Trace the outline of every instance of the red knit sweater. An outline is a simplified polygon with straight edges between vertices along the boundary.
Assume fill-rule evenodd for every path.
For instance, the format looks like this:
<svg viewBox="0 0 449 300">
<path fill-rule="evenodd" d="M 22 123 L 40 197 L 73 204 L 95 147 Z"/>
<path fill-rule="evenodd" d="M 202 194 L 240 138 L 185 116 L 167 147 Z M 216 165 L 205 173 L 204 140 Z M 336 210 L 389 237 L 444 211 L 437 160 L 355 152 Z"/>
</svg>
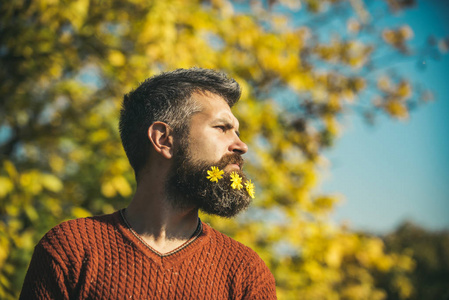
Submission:
<svg viewBox="0 0 449 300">
<path fill-rule="evenodd" d="M 124 222 L 119 212 L 107 215 L 68 221 L 55 227 L 46 234 L 36 247 L 25 279 L 20 298 L 25 299 L 181 299 L 276 299 L 274 278 L 264 263 L 254 251 L 203 223 L 203 229 L 200 235 L 183 248 L 169 255 L 162 256 L 154 252 L 134 235 Z"/>
</svg>

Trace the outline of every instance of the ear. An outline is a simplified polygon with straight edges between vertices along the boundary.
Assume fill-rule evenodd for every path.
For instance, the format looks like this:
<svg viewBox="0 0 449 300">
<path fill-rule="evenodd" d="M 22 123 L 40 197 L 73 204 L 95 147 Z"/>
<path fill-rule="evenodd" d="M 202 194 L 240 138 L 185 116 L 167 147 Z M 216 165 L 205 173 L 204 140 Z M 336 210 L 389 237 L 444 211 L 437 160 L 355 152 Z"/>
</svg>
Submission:
<svg viewBox="0 0 449 300">
<path fill-rule="evenodd" d="M 172 130 L 169 125 L 163 122 L 156 121 L 148 129 L 148 137 L 152 144 L 154 149 L 160 154 L 167 159 L 171 159 L 173 155 L 173 139 Z"/>
</svg>

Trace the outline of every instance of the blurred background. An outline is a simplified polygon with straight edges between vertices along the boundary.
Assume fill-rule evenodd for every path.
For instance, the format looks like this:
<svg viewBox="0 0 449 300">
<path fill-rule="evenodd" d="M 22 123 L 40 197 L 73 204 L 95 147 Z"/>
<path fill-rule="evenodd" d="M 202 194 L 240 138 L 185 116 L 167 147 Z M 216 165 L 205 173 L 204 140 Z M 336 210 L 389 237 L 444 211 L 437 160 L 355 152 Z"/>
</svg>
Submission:
<svg viewBox="0 0 449 300">
<path fill-rule="evenodd" d="M 243 89 L 242 99 L 233 110 L 240 120 L 242 137 L 251 150 L 246 156 L 246 172 L 256 185 L 256 199 L 248 211 L 232 220 L 202 215 L 202 220 L 256 250 L 275 275 L 278 299 L 449 299 L 449 157 L 448 86 L 445 82 L 449 67 L 448 1 L 388 0 L 268 0 L 264 1 L 228 0 L 78 0 L 19 0 L 0 3 L 0 299 L 14 299 L 18 297 L 34 246 L 51 227 L 68 219 L 112 212 L 127 205 L 135 187 L 133 174 L 120 144 L 117 122 L 122 97 L 146 78 L 166 70 L 196 66 L 223 70 L 240 83 Z"/>
<path fill-rule="evenodd" d="M 415 52 L 418 56 L 393 62 L 397 70 L 415 82 L 419 82 L 435 94 L 435 101 L 410 113 L 410 118 L 404 122 L 396 122 L 382 117 L 374 126 L 365 126 L 360 118 L 349 116 L 343 121 L 344 133 L 332 149 L 326 153 L 332 163 L 328 179 L 324 179 L 323 188 L 328 191 L 341 191 L 346 197 L 346 202 L 336 210 L 335 219 L 339 221 L 346 220 L 356 228 L 381 233 L 385 233 L 392 230 L 407 220 L 418 224 L 432 230 L 440 230 L 449 228 L 449 186 L 447 182 L 449 175 L 449 91 L 446 81 L 449 68 L 449 55 L 440 56 L 437 52 Z M 413 30 L 415 37 L 408 43 L 415 49 L 449 35 L 449 20 L 445 17 L 449 11 L 449 1 L 423 1 L 404 11 L 384 19 L 381 24 L 391 26 L 408 24 Z M 442 44 L 439 49 L 445 51 Z"/>
</svg>

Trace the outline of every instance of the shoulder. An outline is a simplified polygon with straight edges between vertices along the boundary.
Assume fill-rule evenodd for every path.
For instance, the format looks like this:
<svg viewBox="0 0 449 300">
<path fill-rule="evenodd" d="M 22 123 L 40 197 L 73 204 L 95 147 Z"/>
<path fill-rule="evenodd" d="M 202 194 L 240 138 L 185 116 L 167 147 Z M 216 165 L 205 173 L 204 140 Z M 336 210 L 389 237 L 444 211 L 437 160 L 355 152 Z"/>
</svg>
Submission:
<svg viewBox="0 0 449 300">
<path fill-rule="evenodd" d="M 218 231 L 206 224 L 205 229 L 210 230 L 211 240 L 216 243 L 216 247 L 221 248 L 223 252 L 232 257 L 236 261 L 238 261 L 247 268 L 251 269 L 255 269 L 260 268 L 264 270 L 269 272 L 268 268 L 265 263 L 255 251 L 249 247 L 222 233 Z"/>
<path fill-rule="evenodd" d="M 119 212 L 114 212 L 116 213 L 105 215 L 97 216 L 68 220 L 59 224 L 46 233 L 45 238 L 50 239 L 67 237 L 71 237 L 88 236 L 94 231 L 100 229 L 107 229 L 112 226 L 116 223 L 116 216 Z"/>
<path fill-rule="evenodd" d="M 100 238 L 108 236 L 108 232 L 114 228 L 118 212 L 113 213 L 113 214 L 76 219 L 65 221 L 54 227 L 45 234 L 38 244 L 46 250 L 50 252 L 55 252 L 62 253 L 67 251 L 68 250 L 75 253 L 82 251 L 86 244 L 88 244 Z"/>
</svg>

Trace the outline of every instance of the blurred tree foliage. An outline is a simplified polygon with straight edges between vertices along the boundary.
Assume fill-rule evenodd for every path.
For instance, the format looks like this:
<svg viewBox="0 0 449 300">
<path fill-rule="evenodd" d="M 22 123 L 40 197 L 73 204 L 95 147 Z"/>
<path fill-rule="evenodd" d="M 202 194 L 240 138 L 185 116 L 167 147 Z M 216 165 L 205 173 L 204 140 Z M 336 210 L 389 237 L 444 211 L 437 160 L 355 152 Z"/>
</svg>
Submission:
<svg viewBox="0 0 449 300">
<path fill-rule="evenodd" d="M 410 278 L 415 290 L 411 299 L 444 300 L 449 300 L 449 231 L 430 232 L 412 223 L 408 222 L 403 224 L 394 232 L 387 235 L 383 238 L 386 246 L 387 251 L 397 252 L 403 250 L 408 251 L 411 255 L 416 265 L 415 269 Z M 381 284 L 388 292 L 392 296 L 388 299 L 398 299 L 399 297 L 389 287 L 390 283 L 388 277 L 378 278 L 383 281 Z"/>
<path fill-rule="evenodd" d="M 203 220 L 255 249 L 267 263 L 276 277 L 278 297 L 284 299 L 386 299 L 387 291 L 378 279 L 380 274 L 392 279 L 388 291 L 404 300 L 414 293 L 411 272 L 415 265 L 411 254 L 397 247 L 394 253 L 386 253 L 382 239 L 358 234 L 331 223 L 328 218 L 339 197 L 314 193 L 320 170 L 327 166 L 321 151 L 330 146 L 340 132 L 339 119 L 355 110 L 371 122 L 377 114 L 384 113 L 394 118 L 407 118 L 409 110 L 430 96 L 397 74 L 382 71 L 395 59 L 419 55 L 410 50 L 407 43 L 414 33 L 408 26 L 393 28 L 377 28 L 372 20 L 377 18 L 362 1 L 315 0 L 243 1 L 212 0 L 208 1 L 158 0 L 14 0 L 0 4 L 0 166 L 0 299 L 17 298 L 35 244 L 46 231 L 63 220 L 95 214 L 110 213 L 126 205 L 132 195 L 134 179 L 118 137 L 117 120 L 122 96 L 148 77 L 164 70 L 194 66 L 221 69 L 239 81 L 243 88 L 243 98 L 234 110 L 241 121 L 242 136 L 252 149 L 247 156 L 247 171 L 257 186 L 256 201 L 248 212 L 233 221 L 203 216 Z M 390 14 L 412 5 L 413 1 L 389 0 L 380 7 L 384 14 Z M 345 25 L 336 31 L 334 22 Z"/>
</svg>

